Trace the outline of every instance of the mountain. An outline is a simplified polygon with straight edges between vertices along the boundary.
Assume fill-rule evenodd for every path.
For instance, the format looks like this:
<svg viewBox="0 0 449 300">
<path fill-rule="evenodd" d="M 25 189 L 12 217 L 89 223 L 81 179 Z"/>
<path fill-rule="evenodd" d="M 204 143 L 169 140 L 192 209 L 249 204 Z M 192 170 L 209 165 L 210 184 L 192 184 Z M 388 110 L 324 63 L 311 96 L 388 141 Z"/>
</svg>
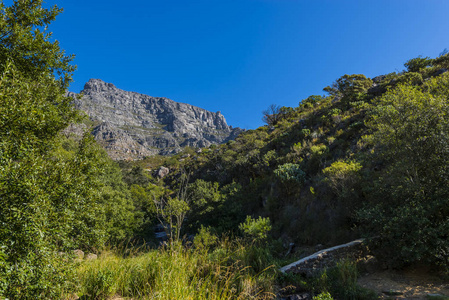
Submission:
<svg viewBox="0 0 449 300">
<path fill-rule="evenodd" d="M 111 158 L 118 160 L 141 159 L 147 156 L 158 154 L 165 155 L 179 152 L 184 147 L 207 147 L 213 144 L 219 144 L 233 139 L 244 130 L 228 126 L 224 117 L 220 112 L 211 112 L 201 108 L 160 97 L 154 97 L 138 93 L 121 90 L 111 83 L 107 83 L 99 79 L 90 79 L 81 92 L 82 98 L 69 91 L 69 95 L 75 99 L 74 103 L 77 108 L 87 113 L 94 125 L 92 132 L 96 140 L 104 146 Z"/>
</svg>

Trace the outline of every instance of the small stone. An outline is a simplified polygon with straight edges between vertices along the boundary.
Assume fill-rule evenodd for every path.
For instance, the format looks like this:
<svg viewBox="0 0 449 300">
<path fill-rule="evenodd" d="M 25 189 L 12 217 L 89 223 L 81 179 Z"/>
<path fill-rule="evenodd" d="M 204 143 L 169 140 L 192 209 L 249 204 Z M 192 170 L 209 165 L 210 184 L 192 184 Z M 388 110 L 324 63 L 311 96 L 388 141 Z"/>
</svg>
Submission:
<svg viewBox="0 0 449 300">
<path fill-rule="evenodd" d="M 75 259 L 83 259 L 85 254 L 84 253 L 82 250 L 76 249 L 78 250 L 73 250 L 72 252 L 75 257 Z"/>
<path fill-rule="evenodd" d="M 85 259 L 88 260 L 95 260 L 97 259 L 97 255 L 95 254 L 90 253 L 88 254 L 87 255 Z"/>
</svg>

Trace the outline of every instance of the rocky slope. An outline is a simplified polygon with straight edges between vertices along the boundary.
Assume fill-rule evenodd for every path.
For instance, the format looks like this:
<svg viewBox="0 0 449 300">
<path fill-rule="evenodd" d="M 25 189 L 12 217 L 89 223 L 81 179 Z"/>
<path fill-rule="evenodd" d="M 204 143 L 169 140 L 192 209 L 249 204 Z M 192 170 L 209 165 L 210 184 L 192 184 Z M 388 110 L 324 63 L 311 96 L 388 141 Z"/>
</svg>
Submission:
<svg viewBox="0 0 449 300">
<path fill-rule="evenodd" d="M 92 132 L 96 140 L 105 147 L 111 157 L 116 160 L 129 159 L 140 159 L 146 156 L 157 154 L 165 155 L 178 152 L 183 147 L 189 146 L 194 147 L 206 147 L 212 144 L 217 144 L 225 142 L 236 137 L 243 130 L 228 126 L 224 117 L 219 111 L 215 113 L 187 104 L 176 102 L 166 98 L 154 97 L 133 92 L 124 91 L 111 84 L 98 79 L 90 79 L 81 91 L 82 97 L 70 92 L 69 96 L 75 97 L 75 106 L 86 113 L 94 123 Z"/>
</svg>

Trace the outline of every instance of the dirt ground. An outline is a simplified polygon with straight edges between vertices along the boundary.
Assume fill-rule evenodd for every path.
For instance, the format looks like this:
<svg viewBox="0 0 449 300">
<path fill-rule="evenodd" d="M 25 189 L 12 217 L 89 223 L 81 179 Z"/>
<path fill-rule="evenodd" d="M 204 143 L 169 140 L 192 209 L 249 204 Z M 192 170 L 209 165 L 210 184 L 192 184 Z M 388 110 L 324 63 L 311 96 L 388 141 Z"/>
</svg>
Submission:
<svg viewBox="0 0 449 300">
<path fill-rule="evenodd" d="M 373 273 L 363 275 L 358 282 L 360 286 L 376 291 L 381 298 L 382 299 L 436 299 L 441 300 L 445 298 L 441 297 L 430 297 L 426 298 L 427 295 L 438 294 L 449 298 L 449 278 L 443 278 L 425 267 L 415 267 L 397 271 L 391 270 L 377 271 Z"/>
</svg>

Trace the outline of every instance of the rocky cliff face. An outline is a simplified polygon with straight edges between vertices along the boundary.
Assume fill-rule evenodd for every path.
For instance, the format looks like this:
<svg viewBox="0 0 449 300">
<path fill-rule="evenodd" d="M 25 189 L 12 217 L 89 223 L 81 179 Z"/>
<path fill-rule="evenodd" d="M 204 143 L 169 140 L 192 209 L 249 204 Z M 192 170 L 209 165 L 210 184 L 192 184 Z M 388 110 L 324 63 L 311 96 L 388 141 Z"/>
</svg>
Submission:
<svg viewBox="0 0 449 300">
<path fill-rule="evenodd" d="M 85 85 L 81 92 L 84 96 L 74 101 L 76 107 L 86 113 L 94 123 L 93 134 L 98 142 L 103 145 L 113 159 L 140 159 L 146 156 L 157 154 L 164 155 L 179 152 L 184 146 L 199 147 L 206 147 L 212 144 L 217 144 L 225 142 L 236 137 L 243 130 L 228 126 L 223 115 L 219 112 L 215 113 L 187 104 L 176 102 L 166 98 L 153 97 L 133 92 L 129 92 L 116 88 L 113 84 L 97 79 L 91 79 Z M 75 93 L 68 94 L 76 99 Z"/>
</svg>

